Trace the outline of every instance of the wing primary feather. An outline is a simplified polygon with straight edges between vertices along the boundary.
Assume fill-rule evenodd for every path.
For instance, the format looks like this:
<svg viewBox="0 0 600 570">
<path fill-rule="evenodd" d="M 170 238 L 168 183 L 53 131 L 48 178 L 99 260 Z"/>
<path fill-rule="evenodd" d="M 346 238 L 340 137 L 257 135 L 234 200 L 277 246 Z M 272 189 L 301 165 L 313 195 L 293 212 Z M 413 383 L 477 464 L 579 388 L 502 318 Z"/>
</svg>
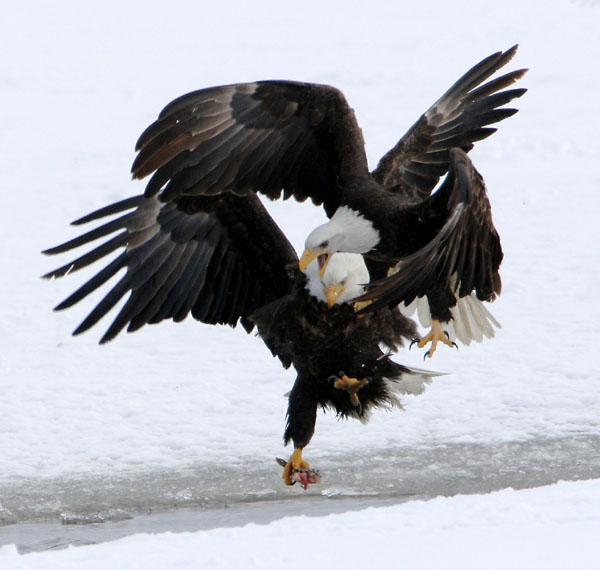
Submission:
<svg viewBox="0 0 600 570">
<path fill-rule="evenodd" d="M 130 283 L 131 288 L 135 289 L 141 286 L 153 276 L 168 259 L 169 256 L 176 246 L 174 242 L 170 240 L 168 234 L 157 234 L 156 245 L 153 244 L 151 253 L 146 254 L 144 260 L 140 262 L 132 263 L 130 267 L 131 274 Z"/>
<path fill-rule="evenodd" d="M 497 129 L 492 127 L 481 127 L 483 128 L 473 129 L 468 132 L 442 139 L 432 144 L 430 148 L 433 150 L 452 147 L 457 148 L 467 147 L 472 148 L 472 143 L 485 139 L 497 131 Z"/>
<path fill-rule="evenodd" d="M 205 130 L 201 130 L 197 133 L 186 131 L 179 128 L 165 133 L 142 149 L 136 157 L 132 166 L 133 179 L 141 179 L 166 164 L 172 159 L 187 151 L 187 156 L 205 141 L 224 133 L 238 123 L 230 117 L 226 117 L 222 122 L 217 121 Z"/>
<path fill-rule="evenodd" d="M 181 275 L 173 285 L 159 309 L 148 321 L 149 324 L 155 324 L 166 318 L 173 318 L 176 313 L 179 306 L 183 302 L 189 288 L 189 284 L 192 280 L 202 268 L 199 264 L 203 254 L 203 250 L 199 242 L 193 241 L 188 244 L 189 252 L 188 261 L 182 270 Z"/>
<path fill-rule="evenodd" d="M 102 285 L 117 273 L 122 268 L 126 266 L 126 251 L 118 257 L 66 299 L 54 308 L 55 311 L 63 310 L 72 306 Z"/>
<path fill-rule="evenodd" d="M 456 93 L 467 93 L 484 81 L 509 62 L 514 56 L 518 47 L 518 43 L 504 52 L 499 51 L 485 58 L 468 71 L 456 81 L 440 99 L 453 99 Z"/>
<path fill-rule="evenodd" d="M 181 110 L 165 119 L 156 121 L 149 126 L 140 136 L 136 144 L 136 151 L 145 150 L 152 144 L 169 132 L 187 130 L 191 132 L 197 132 L 193 130 L 194 123 L 198 123 L 198 118 L 207 119 L 214 119 L 201 123 L 203 129 L 207 125 L 213 124 L 217 117 L 221 118 L 226 115 L 231 116 L 231 111 L 229 103 L 224 102 L 216 104 L 212 101 L 204 101 L 196 105 Z M 201 107 L 204 107 L 200 113 Z"/>
<path fill-rule="evenodd" d="M 60 245 L 43 251 L 42 253 L 49 255 L 53 255 L 71 250 L 108 235 L 125 227 L 128 220 L 129 220 L 133 213 L 130 213 L 117 219 L 107 223 L 81 235 Z"/>
<path fill-rule="evenodd" d="M 193 316 L 198 319 L 211 324 L 218 322 L 218 314 L 221 312 L 228 289 L 228 283 L 232 268 L 232 256 L 230 250 L 224 250 L 219 269 L 215 278 L 203 294 L 204 305 L 199 313 Z"/>
<path fill-rule="evenodd" d="M 73 332 L 73 336 L 79 335 L 87 330 L 97 323 L 100 319 L 108 313 L 130 289 L 129 284 L 129 276 L 126 274 L 110 291 L 94 309 L 90 313 L 84 320 Z M 102 338 L 100 342 L 102 344 Z"/>
<path fill-rule="evenodd" d="M 236 90 L 242 90 L 248 93 L 256 85 L 251 83 L 249 84 L 234 84 L 221 86 L 211 87 L 191 92 L 178 97 L 165 106 L 159 114 L 158 119 L 162 120 L 186 108 L 208 101 L 222 103 L 231 99 L 231 97 Z"/>
<path fill-rule="evenodd" d="M 511 85 L 523 77 L 529 70 L 524 68 L 506 74 L 492 80 L 469 92 L 469 99 L 475 101 L 496 97 L 492 94 Z M 505 94 L 509 97 L 504 103 L 496 103 L 496 106 L 504 104 L 509 101 L 522 96 L 528 90 L 525 88 L 516 88 L 497 93 L 498 97 Z"/>
<path fill-rule="evenodd" d="M 207 262 L 207 267 L 206 271 L 209 278 L 203 285 L 202 294 L 197 297 L 194 304 L 195 314 L 194 318 L 207 323 L 211 323 L 208 317 L 215 297 L 215 292 L 221 290 L 221 277 L 224 270 L 224 266 L 227 262 L 226 254 L 228 248 L 221 242 L 216 249 L 214 249 L 210 258 Z"/>
<path fill-rule="evenodd" d="M 195 265 L 197 272 L 190 275 L 191 279 L 184 295 L 181 296 L 174 306 L 173 311 L 173 321 L 180 322 L 186 318 L 197 299 L 200 291 L 206 282 L 207 270 L 212 256 L 214 252 L 213 248 L 206 243 L 199 243 L 197 261 Z"/>
<path fill-rule="evenodd" d="M 195 248 L 188 243 L 184 244 L 178 244 L 176 252 L 170 261 L 172 263 L 170 272 L 154 296 L 148 300 L 146 304 L 137 313 L 132 319 L 128 327 L 128 332 L 133 332 L 149 322 L 160 313 L 162 307 L 176 283 L 183 273 Z M 167 316 L 162 317 L 167 319 Z"/>
<path fill-rule="evenodd" d="M 223 132 L 214 140 L 209 144 L 186 153 L 180 153 L 165 164 L 159 167 L 154 173 L 148 182 L 145 191 L 145 196 L 151 196 L 156 194 L 170 181 L 175 177 L 186 172 L 187 169 L 195 167 L 206 157 L 210 155 L 217 148 L 225 144 L 242 130 L 241 126 L 236 124 L 236 129 L 229 129 Z M 248 137 L 257 136 L 254 131 L 248 130 L 247 134 L 233 141 L 235 145 L 240 144 Z M 173 195 L 170 198 L 168 192 L 165 196 L 165 190 L 161 194 L 161 201 L 165 202 L 170 200 L 178 193 L 173 189 L 169 192 Z M 212 160 L 217 160 L 214 156 Z"/>
<path fill-rule="evenodd" d="M 235 263 L 232 268 L 231 276 L 228 288 L 227 298 L 227 302 L 224 306 L 220 318 L 220 322 L 234 325 L 239 317 L 238 309 L 239 310 L 238 304 L 240 300 L 242 283 L 242 267 L 240 263 Z"/>
<path fill-rule="evenodd" d="M 137 271 L 132 275 L 127 284 L 128 289 L 131 290 L 131 295 L 114 320 L 100 341 L 100 345 L 111 340 L 120 332 L 135 315 L 141 305 L 145 304 L 145 299 L 151 299 L 159 286 L 157 274 L 167 261 L 176 244 L 169 241 L 163 245 L 142 269 Z M 135 282 L 141 282 L 140 286 Z"/>
<path fill-rule="evenodd" d="M 42 276 L 44 279 L 61 277 L 67 274 L 88 266 L 92 263 L 104 257 L 119 248 L 127 245 L 128 233 L 123 232 L 84 255 L 69 263 Z"/>
<path fill-rule="evenodd" d="M 105 217 L 130 209 L 137 208 L 144 200 L 144 195 L 139 195 L 109 205 L 92 212 L 72 222 L 71 225 L 80 225 Z"/>
</svg>

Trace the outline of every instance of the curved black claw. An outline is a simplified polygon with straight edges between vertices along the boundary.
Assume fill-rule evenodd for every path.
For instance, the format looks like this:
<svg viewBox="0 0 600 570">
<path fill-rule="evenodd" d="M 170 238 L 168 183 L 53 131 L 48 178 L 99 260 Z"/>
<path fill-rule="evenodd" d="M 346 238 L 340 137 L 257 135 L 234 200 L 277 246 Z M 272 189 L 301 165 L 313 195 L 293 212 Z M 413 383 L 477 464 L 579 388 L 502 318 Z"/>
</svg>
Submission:
<svg viewBox="0 0 600 570">
<path fill-rule="evenodd" d="M 430 350 L 428 350 L 424 355 L 423 360 L 424 358 L 424 362 L 429 355 L 430 357 Z"/>
<path fill-rule="evenodd" d="M 419 343 L 421 339 L 417 338 L 416 338 L 412 340 L 409 346 L 409 350 L 411 349 L 414 344 Z"/>
<path fill-rule="evenodd" d="M 449 341 L 450 339 L 450 337 L 448 332 L 444 330 L 445 331 L 443 331 L 446 336 Z M 457 346 L 456 342 L 452 341 L 452 345 L 458 350 L 458 344 Z"/>
<path fill-rule="evenodd" d="M 328 381 L 329 385 L 333 385 L 334 382 L 341 379 L 346 374 L 342 371 L 340 371 L 337 376 L 335 375 L 333 375 L 329 376 Z"/>
<path fill-rule="evenodd" d="M 359 398 L 356 406 L 357 410 L 357 413 L 359 417 L 363 417 L 364 409 Z M 365 386 L 370 384 L 373 381 L 372 377 L 365 377 L 364 380 L 366 382 Z M 363 385 L 361 388 L 364 387 Z"/>
</svg>

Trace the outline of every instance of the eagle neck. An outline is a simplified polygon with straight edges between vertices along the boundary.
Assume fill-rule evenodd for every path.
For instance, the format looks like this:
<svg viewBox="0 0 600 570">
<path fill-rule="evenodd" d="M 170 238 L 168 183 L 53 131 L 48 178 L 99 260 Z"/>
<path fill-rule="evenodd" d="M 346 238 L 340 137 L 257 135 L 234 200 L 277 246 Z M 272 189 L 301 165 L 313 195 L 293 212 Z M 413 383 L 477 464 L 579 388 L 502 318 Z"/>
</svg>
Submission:
<svg viewBox="0 0 600 570">
<path fill-rule="evenodd" d="M 344 208 L 352 212 L 357 221 L 357 225 L 364 227 L 366 232 L 368 227 L 377 234 L 377 240 L 372 240 L 371 249 L 378 251 L 386 246 L 384 242 L 391 232 L 389 227 L 394 225 L 395 204 L 390 199 L 389 193 L 381 188 L 373 179 L 363 180 L 361 184 L 353 184 L 344 189 L 338 210 L 344 213 Z M 359 252 L 364 254 L 369 252 L 363 250 Z"/>
<path fill-rule="evenodd" d="M 364 216 L 361 211 L 345 204 L 339 206 L 329 223 L 335 228 L 339 228 L 340 232 L 343 232 L 344 237 L 343 248 L 339 250 L 348 253 L 366 254 L 376 247 L 379 243 L 381 238 L 379 230 L 374 226 L 373 222 Z"/>
</svg>

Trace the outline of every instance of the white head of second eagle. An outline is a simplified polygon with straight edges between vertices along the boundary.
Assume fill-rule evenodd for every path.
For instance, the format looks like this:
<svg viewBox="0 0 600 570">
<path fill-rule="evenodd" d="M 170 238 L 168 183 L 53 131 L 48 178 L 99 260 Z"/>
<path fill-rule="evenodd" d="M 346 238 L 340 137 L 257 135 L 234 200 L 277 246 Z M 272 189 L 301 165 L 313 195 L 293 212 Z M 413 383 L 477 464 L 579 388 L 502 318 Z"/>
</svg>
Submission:
<svg viewBox="0 0 600 570">
<path fill-rule="evenodd" d="M 350 253 L 337 253 L 329 257 L 329 262 L 324 269 L 322 278 L 317 263 L 310 263 L 306 270 L 306 274 L 308 279 L 307 288 L 310 294 L 320 301 L 327 303 L 329 307 L 338 304 L 349 302 L 364 292 L 364 286 L 369 280 L 369 273 L 361 255 Z"/>
<path fill-rule="evenodd" d="M 305 240 L 305 250 L 300 260 L 300 268 L 303 272 L 314 259 L 318 260 L 319 273 L 322 280 L 333 253 L 341 251 L 354 254 L 364 254 L 376 247 L 380 240 L 380 235 L 371 222 L 360 213 L 346 206 L 340 206 L 329 221 L 315 228 Z M 367 277 L 362 283 L 368 283 L 368 271 Z M 341 259 L 340 264 L 345 263 Z"/>
</svg>

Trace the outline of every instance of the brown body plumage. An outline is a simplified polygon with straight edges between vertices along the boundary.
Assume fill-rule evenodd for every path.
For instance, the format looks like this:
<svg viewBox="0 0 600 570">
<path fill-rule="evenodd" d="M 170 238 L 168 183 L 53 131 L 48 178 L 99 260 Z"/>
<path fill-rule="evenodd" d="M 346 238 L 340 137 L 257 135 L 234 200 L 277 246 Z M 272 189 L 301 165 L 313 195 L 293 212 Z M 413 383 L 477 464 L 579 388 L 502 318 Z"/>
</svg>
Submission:
<svg viewBox="0 0 600 570">
<path fill-rule="evenodd" d="M 414 322 L 406 318 L 396 309 L 385 308 L 361 317 L 356 315 L 352 304 L 346 303 L 327 308 L 326 304 L 310 296 L 305 287 L 305 278 L 299 274 L 292 293 L 258 310 L 252 317 L 261 337 L 274 355 L 278 357 L 286 368 L 293 365 L 298 375 L 289 397 L 285 443 L 292 439 L 295 447 L 305 447 L 313 436 L 317 407 L 331 408 L 342 417 L 350 416 L 367 420 L 369 408 L 396 403 L 400 389 L 393 391 L 393 382 L 401 382 L 403 374 L 411 374 L 411 369 L 393 362 L 389 352 L 383 352 L 380 345 L 385 345 L 391 351 L 397 350 L 406 339 L 413 339 L 417 332 Z M 360 408 L 352 405 L 347 393 L 334 387 L 329 377 L 343 374 L 360 379 L 368 377 L 371 381 L 359 391 Z"/>
</svg>

